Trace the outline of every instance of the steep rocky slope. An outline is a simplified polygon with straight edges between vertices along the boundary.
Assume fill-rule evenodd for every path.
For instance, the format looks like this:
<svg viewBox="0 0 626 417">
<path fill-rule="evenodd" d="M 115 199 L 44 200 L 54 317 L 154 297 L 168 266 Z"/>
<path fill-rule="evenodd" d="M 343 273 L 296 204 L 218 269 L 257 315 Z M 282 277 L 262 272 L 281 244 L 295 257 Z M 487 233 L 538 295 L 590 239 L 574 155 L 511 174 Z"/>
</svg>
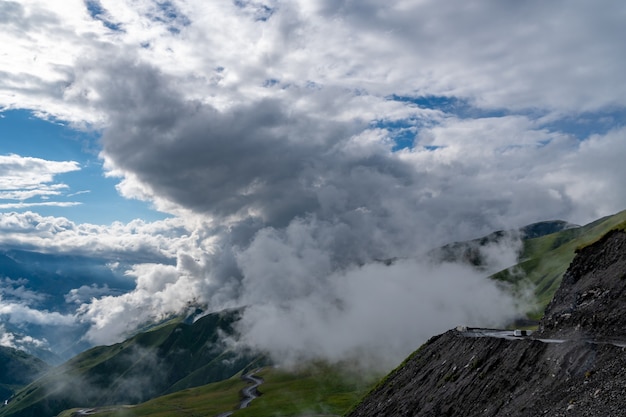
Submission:
<svg viewBox="0 0 626 417">
<path fill-rule="evenodd" d="M 622 416 L 626 411 L 626 352 L 621 340 L 626 338 L 626 297 L 626 232 L 614 230 L 595 243 L 579 251 L 564 277 L 563 282 L 540 325 L 540 330 L 532 337 L 516 339 L 489 337 L 469 337 L 468 333 L 453 330 L 431 339 L 385 379 L 350 413 L 348 417 L 451 416 Z"/>
<path fill-rule="evenodd" d="M 626 232 L 615 230 L 608 233 L 593 245 L 581 251 L 564 276 L 561 286 L 548 306 L 538 332 L 541 337 L 614 339 L 624 338 L 626 343 Z"/>
</svg>

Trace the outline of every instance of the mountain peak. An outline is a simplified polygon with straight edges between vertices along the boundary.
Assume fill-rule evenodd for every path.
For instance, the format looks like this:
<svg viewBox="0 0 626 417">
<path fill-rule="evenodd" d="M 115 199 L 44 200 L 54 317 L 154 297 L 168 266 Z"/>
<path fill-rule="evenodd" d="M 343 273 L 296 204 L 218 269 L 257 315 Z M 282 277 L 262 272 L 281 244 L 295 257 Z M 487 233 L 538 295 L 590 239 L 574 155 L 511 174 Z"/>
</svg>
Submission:
<svg viewBox="0 0 626 417">
<path fill-rule="evenodd" d="M 524 238 L 530 239 L 539 237 L 558 232 L 563 230 L 576 228 L 581 226 L 574 224 L 561 220 L 552 220 L 550 221 L 544 221 L 531 224 L 523 227 L 519 229 Z"/>
</svg>

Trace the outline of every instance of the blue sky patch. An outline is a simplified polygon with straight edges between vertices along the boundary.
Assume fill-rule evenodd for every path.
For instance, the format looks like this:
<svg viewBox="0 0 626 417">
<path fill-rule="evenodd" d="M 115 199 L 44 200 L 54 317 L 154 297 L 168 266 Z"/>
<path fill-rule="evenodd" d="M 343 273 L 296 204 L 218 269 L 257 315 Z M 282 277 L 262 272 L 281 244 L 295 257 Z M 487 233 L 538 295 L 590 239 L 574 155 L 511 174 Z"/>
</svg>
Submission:
<svg viewBox="0 0 626 417">
<path fill-rule="evenodd" d="M 372 128 L 386 129 L 390 137 L 395 143 L 391 150 L 395 152 L 403 149 L 412 148 L 414 145 L 414 141 L 417 131 L 415 120 L 409 119 L 405 120 L 390 121 L 380 120 L 371 123 Z"/>
<path fill-rule="evenodd" d="M 264 81 L 263 86 L 263 87 L 270 88 L 275 86 L 279 84 L 279 80 L 275 79 L 268 79 Z"/>
<path fill-rule="evenodd" d="M 626 108 L 621 107 L 595 112 L 587 112 L 573 116 L 569 116 L 544 124 L 543 127 L 551 131 L 557 131 L 572 135 L 581 140 L 583 140 L 594 134 L 604 135 L 610 131 L 624 126 L 626 122 Z"/>
<path fill-rule="evenodd" d="M 472 105 L 468 100 L 462 99 L 452 96 L 435 96 L 431 95 L 414 97 L 408 96 L 393 95 L 388 97 L 389 100 L 397 101 L 407 103 L 411 103 L 421 108 L 427 109 L 438 110 L 462 119 L 476 118 L 503 117 L 512 113 L 503 109 L 483 109 Z"/>
<path fill-rule="evenodd" d="M 264 4 L 258 2 L 254 2 L 247 0 L 234 0 L 233 3 L 236 7 L 249 11 L 253 16 L 255 21 L 259 21 L 264 22 L 268 21 L 273 15 L 275 13 L 275 9 Z"/>
<path fill-rule="evenodd" d="M 155 22 L 159 22 L 167 25 L 167 29 L 170 33 L 175 34 L 180 33 L 182 27 L 190 26 L 191 22 L 190 18 L 184 14 L 170 1 L 156 1 L 157 9 L 157 13 L 148 15 L 151 20 Z"/>
<path fill-rule="evenodd" d="M 107 16 L 107 11 L 103 7 L 99 0 L 85 0 L 85 5 L 91 17 L 95 20 L 101 21 L 104 26 L 111 30 L 116 31 L 123 31 L 120 23 L 116 23 L 111 21 Z"/>
<path fill-rule="evenodd" d="M 12 110 L 0 113 L 0 156 L 13 154 L 53 161 L 74 161 L 79 163 L 80 170 L 56 175 L 53 182 L 66 184 L 68 187 L 61 190 L 61 194 L 46 198 L 36 197 L 21 202 L 28 204 L 37 204 L 51 201 L 63 203 L 81 203 L 77 206 L 63 207 L 41 205 L 19 208 L 1 209 L 6 212 L 36 211 L 45 216 L 58 216 L 65 217 L 77 223 L 109 224 L 115 221 L 127 222 L 137 218 L 142 218 L 148 221 L 162 219 L 169 216 L 151 209 L 146 202 L 126 199 L 120 196 L 115 187 L 119 180 L 105 177 L 101 161 L 98 157 L 99 146 L 97 135 L 74 130 L 60 123 L 42 120 L 23 110 Z M 8 199 L 0 199 L 0 204 L 14 204 L 20 201 Z"/>
</svg>

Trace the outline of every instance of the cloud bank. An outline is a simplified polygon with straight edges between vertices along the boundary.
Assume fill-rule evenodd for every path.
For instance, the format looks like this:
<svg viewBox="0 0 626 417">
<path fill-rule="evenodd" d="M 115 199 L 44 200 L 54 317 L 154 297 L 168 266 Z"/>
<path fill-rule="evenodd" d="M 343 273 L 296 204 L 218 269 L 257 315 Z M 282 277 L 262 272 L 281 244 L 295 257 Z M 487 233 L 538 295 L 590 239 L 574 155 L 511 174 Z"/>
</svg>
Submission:
<svg viewBox="0 0 626 417">
<path fill-rule="evenodd" d="M 76 202 L 47 201 L 63 195 L 68 188 L 66 184 L 53 182 L 57 175 L 80 170 L 79 164 L 74 161 L 50 161 L 38 158 L 26 157 L 13 154 L 0 155 L 0 209 L 7 210 L 18 208 L 44 206 L 68 206 L 81 204 Z M 36 198 L 40 201 L 28 201 Z M 3 201 L 14 201 L 12 202 L 1 202 Z"/>
<path fill-rule="evenodd" d="M 307 1 L 206 2 L 102 1 L 96 6 L 73 0 L 53 11 L 45 1 L 0 2 L 5 17 L 0 42 L 10 46 L 7 60 L 0 60 L 0 107 L 27 108 L 39 115 L 68 121 L 77 129 L 96 129 L 106 174 L 119 179 L 118 190 L 124 196 L 148 201 L 176 217 L 163 222 L 105 226 L 77 225 L 66 219 L 6 213 L 0 217 L 3 244 L 61 253 L 96 253 L 127 264 L 126 275 L 137 287 L 129 293 L 100 295 L 90 286 L 66 294 L 69 304 L 81 300 L 73 319 L 90 327 L 86 337 L 95 344 L 117 340 L 141 324 L 201 303 L 213 309 L 248 305 L 241 328 L 244 342 L 289 358 L 327 356 L 338 359 L 365 346 L 401 357 L 433 333 L 463 322 L 494 325 L 510 319 L 520 307 L 500 289 L 459 265 L 432 266 L 419 255 L 442 244 L 557 217 L 579 224 L 626 208 L 626 193 L 622 188 L 626 106 L 623 75 L 626 71 L 623 49 L 625 5 L 615 0 L 592 6 L 582 1 L 505 3 L 485 0 L 462 5 L 428 1 L 355 2 Z M 514 246 L 496 252 L 503 268 L 515 257 Z M 379 262 L 397 260 L 387 267 Z"/>
</svg>

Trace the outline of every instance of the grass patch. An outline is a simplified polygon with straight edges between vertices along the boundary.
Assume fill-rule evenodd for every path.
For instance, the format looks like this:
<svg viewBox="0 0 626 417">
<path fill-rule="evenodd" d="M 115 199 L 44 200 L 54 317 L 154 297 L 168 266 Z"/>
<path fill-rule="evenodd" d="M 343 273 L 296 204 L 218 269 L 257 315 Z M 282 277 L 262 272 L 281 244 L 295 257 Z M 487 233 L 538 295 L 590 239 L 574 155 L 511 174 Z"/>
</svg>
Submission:
<svg viewBox="0 0 626 417">
<path fill-rule="evenodd" d="M 157 398 L 135 406 L 98 407 L 97 417 L 138 417 L 142 416 L 159 417 L 184 416 L 213 416 L 233 409 L 238 404 L 240 397 L 239 391 L 247 384 L 238 377 L 234 377 L 227 380 L 195 388 L 183 390 L 175 393 Z M 71 417 L 76 409 L 63 411 L 58 417 Z"/>
<path fill-rule="evenodd" d="M 580 245 L 576 248 L 576 252 L 578 252 L 589 246 L 590 246 L 602 240 L 603 240 L 606 235 L 607 234 L 603 234 L 595 239 L 588 242 L 586 242 Z M 610 231 L 621 231 L 626 232 L 626 221 L 624 221 L 614 226 Z"/>
<path fill-rule="evenodd" d="M 530 282 L 535 289 L 535 297 L 537 301 L 537 309 L 527 313 L 530 318 L 539 319 L 543 316 L 543 312 L 560 285 L 563 276 L 575 256 L 577 251 L 601 239 L 605 234 L 614 229 L 626 230 L 626 210 L 614 215 L 603 218 L 582 227 L 566 230 L 524 241 L 524 245 L 520 263 L 512 267 L 494 274 L 491 278 L 515 284 L 526 282 Z"/>
<path fill-rule="evenodd" d="M 249 408 L 236 411 L 232 417 L 249 417 L 266 415 L 297 416 L 305 414 L 316 414 L 343 415 L 368 392 L 381 375 L 362 376 L 364 374 L 321 363 L 317 363 L 296 371 L 286 371 L 274 368 L 267 368 L 257 374 L 265 380 L 264 384 L 259 387 L 262 396 L 254 400 Z"/>
<path fill-rule="evenodd" d="M 289 371 L 266 367 L 256 374 L 265 380 L 259 389 L 262 395 L 253 401 L 247 409 L 236 410 L 240 400 L 240 391 L 247 385 L 238 375 L 227 380 L 181 391 L 154 399 L 135 406 L 99 407 L 96 416 L 101 417 L 159 417 L 182 416 L 214 416 L 234 409 L 233 417 L 247 417 L 267 415 L 277 415 L 285 417 L 312 414 L 343 415 L 347 411 L 367 393 L 378 379 L 380 375 L 371 375 L 365 378 L 361 374 L 325 364 L 317 363 L 295 371 Z M 63 411 L 58 417 L 70 417 L 77 409 Z"/>
</svg>

